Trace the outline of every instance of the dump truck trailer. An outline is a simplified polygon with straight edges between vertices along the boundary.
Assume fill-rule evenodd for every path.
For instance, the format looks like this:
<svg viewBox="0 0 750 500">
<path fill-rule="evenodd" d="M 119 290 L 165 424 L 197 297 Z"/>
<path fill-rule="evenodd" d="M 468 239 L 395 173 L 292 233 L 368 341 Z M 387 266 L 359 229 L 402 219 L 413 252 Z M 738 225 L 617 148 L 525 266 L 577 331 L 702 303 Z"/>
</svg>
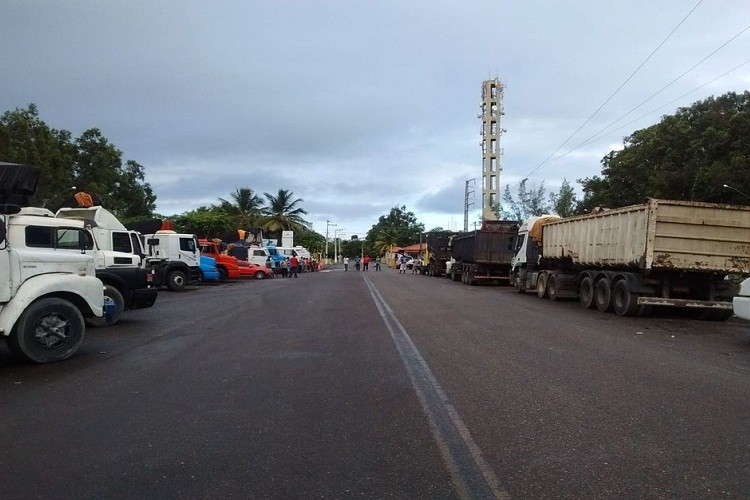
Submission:
<svg viewBox="0 0 750 500">
<path fill-rule="evenodd" d="M 646 203 L 592 214 L 561 219 L 553 216 L 535 217 L 523 224 L 516 240 L 511 278 L 518 292 L 535 291 L 540 298 L 578 298 L 584 308 L 595 308 L 604 312 L 613 310 L 619 315 L 647 314 L 653 305 L 702 309 L 706 319 L 724 319 L 732 315 L 732 300 L 737 288 L 728 276 L 750 273 L 750 207 L 693 202 L 649 199 Z"/>
<path fill-rule="evenodd" d="M 451 260 L 451 253 L 450 242 L 452 237 L 458 233 L 448 231 L 435 231 L 426 234 L 426 244 L 427 248 L 424 257 L 421 272 L 422 274 L 435 277 L 440 277 L 445 275 L 447 261 Z"/>
<path fill-rule="evenodd" d="M 452 237 L 450 244 L 451 255 L 455 262 L 451 267 L 451 278 L 456 282 L 459 278 L 464 284 L 473 285 L 480 283 L 489 283 L 508 284 L 511 262 L 514 255 L 513 248 L 513 243 L 519 228 L 519 223 L 515 221 L 485 221 L 482 229 L 464 233 L 460 233 Z"/>
</svg>

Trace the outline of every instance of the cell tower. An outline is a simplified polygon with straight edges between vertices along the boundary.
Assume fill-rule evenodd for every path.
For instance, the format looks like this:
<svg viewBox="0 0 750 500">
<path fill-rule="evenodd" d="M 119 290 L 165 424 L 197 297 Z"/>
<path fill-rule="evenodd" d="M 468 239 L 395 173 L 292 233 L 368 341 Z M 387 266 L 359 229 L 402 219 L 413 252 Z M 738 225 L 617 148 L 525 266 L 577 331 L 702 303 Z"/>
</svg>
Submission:
<svg viewBox="0 0 750 500">
<path fill-rule="evenodd" d="M 496 211 L 500 201 L 499 178 L 501 169 L 500 164 L 500 157 L 502 153 L 499 143 L 501 134 L 506 131 L 500 127 L 501 116 L 505 114 L 502 107 L 502 99 L 505 85 L 496 78 L 491 80 L 487 80 L 482 83 L 482 94 L 481 113 L 478 117 L 482 119 L 482 127 L 481 132 L 482 140 L 480 144 L 482 151 L 483 164 L 482 187 L 482 220 L 494 220 L 498 218 Z"/>
</svg>

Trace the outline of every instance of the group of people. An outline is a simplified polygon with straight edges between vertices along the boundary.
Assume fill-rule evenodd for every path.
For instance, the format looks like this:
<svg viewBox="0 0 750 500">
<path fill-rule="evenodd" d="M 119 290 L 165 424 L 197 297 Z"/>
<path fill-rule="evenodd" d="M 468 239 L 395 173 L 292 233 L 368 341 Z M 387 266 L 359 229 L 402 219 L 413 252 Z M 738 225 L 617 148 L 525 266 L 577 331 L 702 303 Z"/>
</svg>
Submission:
<svg viewBox="0 0 750 500">
<path fill-rule="evenodd" d="M 361 258 L 358 256 L 354 258 L 355 271 L 360 271 L 361 267 L 363 271 L 367 271 L 369 269 L 369 265 L 372 261 L 372 260 L 367 253 Z M 376 256 L 374 263 L 375 271 L 381 271 L 381 258 Z M 347 256 L 343 258 L 344 270 L 348 271 L 350 260 Z"/>
<path fill-rule="evenodd" d="M 317 271 L 317 264 L 310 258 L 300 258 L 296 256 L 288 257 L 279 262 L 279 268 L 282 277 L 298 277 L 298 273 L 302 273 L 303 268 L 308 271 Z"/>
</svg>

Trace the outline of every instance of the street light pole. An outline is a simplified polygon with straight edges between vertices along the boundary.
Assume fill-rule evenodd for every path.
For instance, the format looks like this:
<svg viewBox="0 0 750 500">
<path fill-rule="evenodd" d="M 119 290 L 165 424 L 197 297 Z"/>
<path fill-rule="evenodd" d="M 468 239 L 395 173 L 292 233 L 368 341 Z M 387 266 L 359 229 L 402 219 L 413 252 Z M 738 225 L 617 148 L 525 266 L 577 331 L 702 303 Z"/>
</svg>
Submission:
<svg viewBox="0 0 750 500">
<path fill-rule="evenodd" d="M 334 258 L 334 262 L 338 264 L 338 257 L 340 250 L 339 233 L 344 234 L 345 229 L 343 228 L 338 228 L 334 230 L 334 251 L 335 253 Z"/>
<path fill-rule="evenodd" d="M 326 232 L 325 253 L 325 259 L 327 264 L 328 262 L 328 247 L 329 231 L 329 227 L 334 227 L 338 224 L 332 223 L 331 223 L 327 219 L 326 224 Z"/>
</svg>

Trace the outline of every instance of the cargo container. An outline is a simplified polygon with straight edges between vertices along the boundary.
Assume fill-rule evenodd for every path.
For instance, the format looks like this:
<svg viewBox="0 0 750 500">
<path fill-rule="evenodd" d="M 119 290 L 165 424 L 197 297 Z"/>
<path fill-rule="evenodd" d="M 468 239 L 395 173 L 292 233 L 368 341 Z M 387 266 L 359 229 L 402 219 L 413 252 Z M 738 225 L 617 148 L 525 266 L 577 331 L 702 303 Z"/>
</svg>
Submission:
<svg viewBox="0 0 750 500">
<path fill-rule="evenodd" d="M 460 233 L 453 236 L 450 242 L 451 257 L 456 261 L 451 265 L 450 278 L 455 281 L 459 279 L 465 284 L 472 285 L 484 283 L 508 284 L 512 258 L 514 257 L 513 244 L 519 228 L 519 223 L 515 221 L 484 221 L 482 229 L 466 233 Z"/>
<path fill-rule="evenodd" d="M 433 231 L 426 234 L 426 251 L 424 255 L 421 273 L 425 275 L 436 277 L 444 276 L 446 271 L 446 264 L 451 258 L 450 239 L 458 233 L 447 231 Z"/>
<path fill-rule="evenodd" d="M 513 260 L 511 279 L 519 293 L 534 289 L 540 298 L 579 298 L 582 307 L 614 312 L 625 316 L 647 313 L 653 305 L 702 309 L 706 318 L 719 319 L 731 316 L 732 300 L 736 288 L 728 276 L 750 273 L 750 207 L 679 201 L 649 199 L 647 203 L 564 219 L 552 216 L 531 218 L 522 225 L 515 243 L 516 254 Z"/>
</svg>

